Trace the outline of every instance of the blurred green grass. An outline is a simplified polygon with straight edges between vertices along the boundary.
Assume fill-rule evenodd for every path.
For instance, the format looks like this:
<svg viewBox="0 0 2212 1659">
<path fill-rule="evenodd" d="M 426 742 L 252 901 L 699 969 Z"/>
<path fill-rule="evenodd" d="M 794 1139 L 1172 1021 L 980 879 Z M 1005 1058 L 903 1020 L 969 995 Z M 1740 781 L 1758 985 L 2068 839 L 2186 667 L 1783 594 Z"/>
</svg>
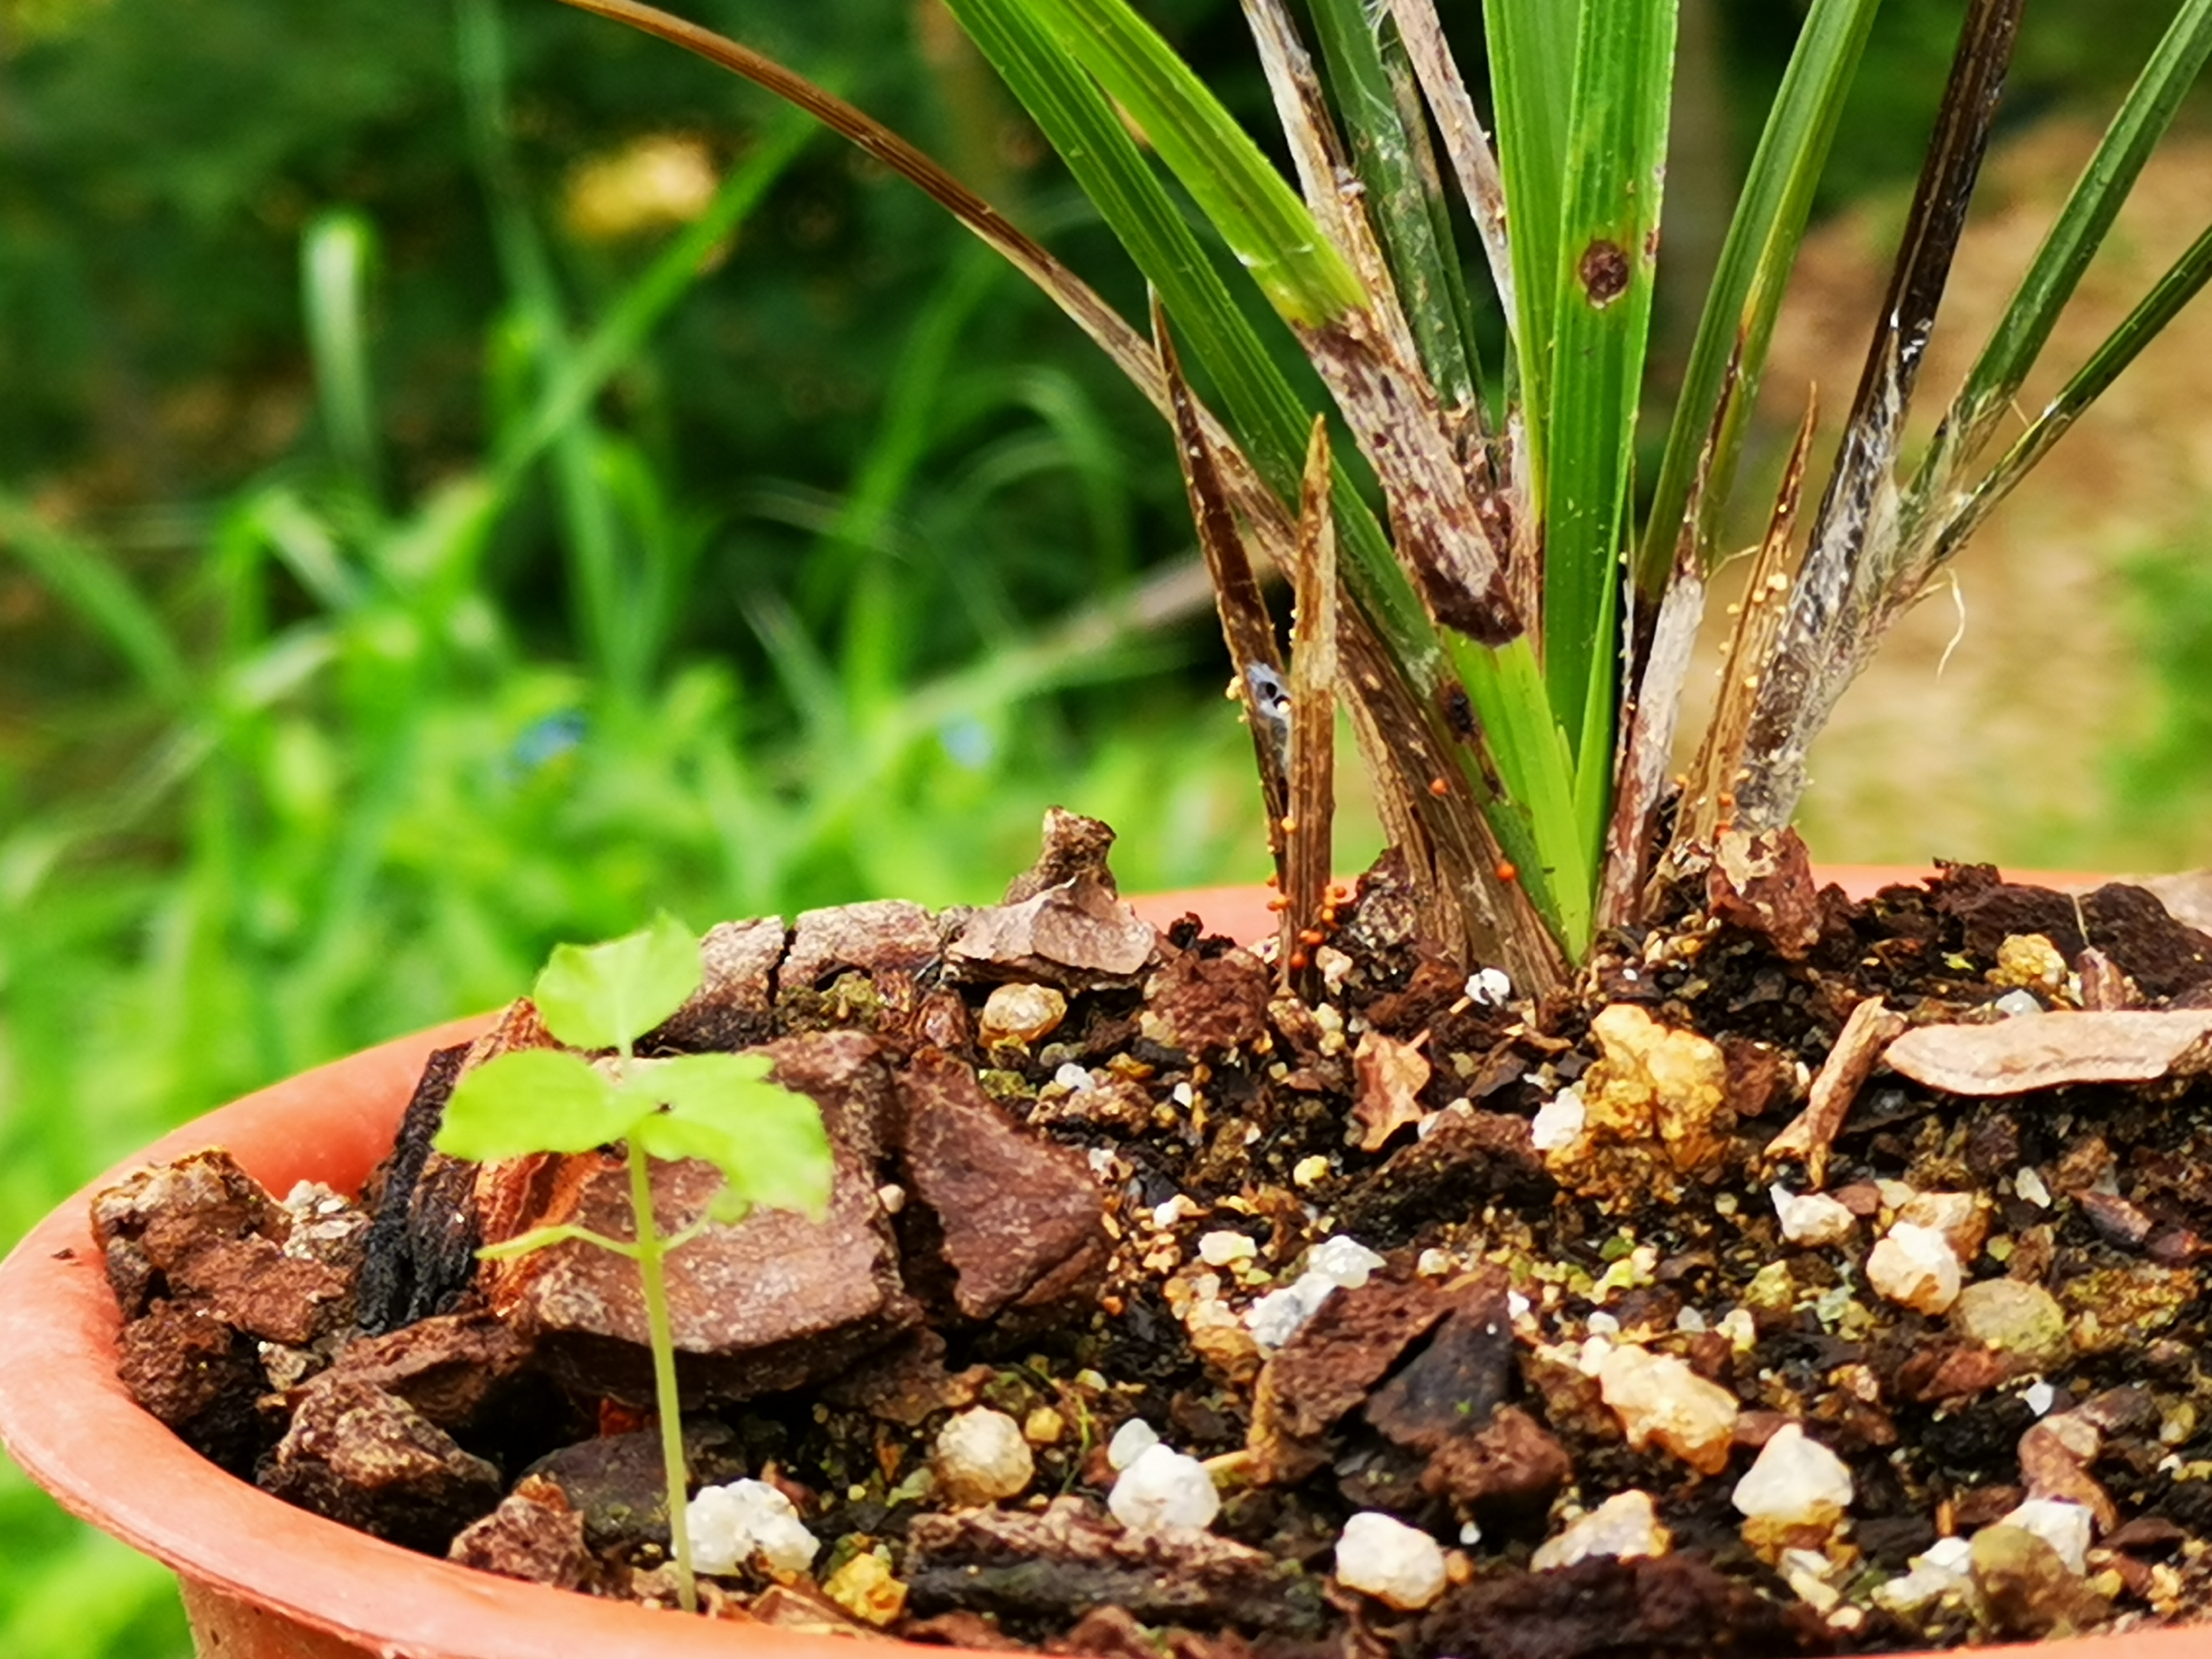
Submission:
<svg viewBox="0 0 2212 1659">
<path fill-rule="evenodd" d="M 609 937 L 664 905 L 695 923 L 895 893 L 936 904 L 988 898 L 1029 860 L 1042 807 L 1064 802 L 1121 827 L 1116 870 L 1133 890 L 1256 878 L 1264 866 L 1243 738 L 1218 696 L 1218 653 L 1163 435 L 1054 313 L 900 188 L 696 66 L 550 5 L 192 3 L 188 25 L 158 0 L 0 0 L 0 1243 L 107 1164 L 186 1116 L 325 1058 L 512 995 L 556 939 Z M 1096 264 L 1101 238 L 967 57 L 907 0 L 776 7 L 714 0 L 697 14 L 804 63 L 940 150 L 1073 257 Z M 167 1575 L 69 1519 L 0 1463 L 0 1655 L 173 1659 L 187 1644 Z M 1914 165 L 1913 127 L 1939 74 L 1952 9 L 1936 0 L 1893 0 L 1837 179 L 1845 196 L 1878 190 Z M 2171 703 L 2134 775 L 2155 793 L 2203 767 L 2211 684 L 2200 569 L 2156 557 L 2142 565 L 2143 625 Z M 2016 98 L 2130 60 L 2145 26 L 2069 0 L 2031 40 Z M 1157 10 L 1246 106 L 1264 100 L 1229 0 L 1174 0 Z M 1779 69 L 1778 8 L 1722 4 L 1724 75 L 1753 83 Z M 586 198 L 605 177 L 628 178 L 633 228 L 590 228 Z M 672 155 L 708 182 L 665 202 Z"/>
<path fill-rule="evenodd" d="M 1264 864 L 1234 721 L 1188 678 L 1211 625 L 1181 532 L 1158 533 L 1180 489 L 1130 454 L 1131 411 L 1101 395 L 1103 378 L 1026 349 L 1052 315 L 942 228 L 896 263 L 908 289 L 878 338 L 867 406 L 826 465 L 800 443 L 747 445 L 768 405 L 787 403 L 772 351 L 735 350 L 763 379 L 720 428 L 733 448 L 704 470 L 685 450 L 685 388 L 719 372 L 690 334 L 700 295 L 762 290 L 771 312 L 795 283 L 768 220 L 818 187 L 826 144 L 766 112 L 746 108 L 721 182 L 660 240 L 592 246 L 564 229 L 508 65 L 518 40 L 489 0 L 461 0 L 452 50 L 461 142 L 498 279 L 481 322 L 482 436 L 475 447 L 420 436 L 422 389 L 387 360 L 411 270 L 373 215 L 351 207 L 300 220 L 301 429 L 241 477 L 212 465 L 162 523 L 103 505 L 146 488 L 131 456 L 119 486 L 84 465 L 46 470 L 43 492 L 0 487 L 0 540 L 28 654 L 0 685 L 0 1237 L 13 1240 L 60 1196 L 177 1120 L 301 1067 L 513 994 L 554 940 L 611 936 L 664 905 L 696 924 L 897 892 L 936 904 L 988 898 L 1030 860 L 1044 805 L 1062 801 L 1133 830 L 1117 866 L 1126 884 L 1152 889 L 1254 876 Z M 167 1576 L 61 1516 L 11 1469 L 0 1475 L 0 1653 L 173 1656 L 186 1642 Z"/>
</svg>

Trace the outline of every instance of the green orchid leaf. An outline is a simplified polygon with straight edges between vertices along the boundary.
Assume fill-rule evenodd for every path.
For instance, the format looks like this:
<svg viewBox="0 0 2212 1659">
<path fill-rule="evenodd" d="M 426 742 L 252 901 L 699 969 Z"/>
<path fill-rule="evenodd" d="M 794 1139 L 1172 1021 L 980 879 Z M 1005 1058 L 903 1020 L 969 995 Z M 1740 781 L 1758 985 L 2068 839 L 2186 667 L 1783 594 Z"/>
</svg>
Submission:
<svg viewBox="0 0 2212 1659">
<path fill-rule="evenodd" d="M 629 1133 L 644 1109 L 629 1099 L 610 1080 L 577 1055 L 549 1049 L 535 1049 L 507 1054 L 464 1075 L 453 1093 L 434 1144 L 441 1153 L 470 1162 L 488 1162 L 538 1152 L 580 1152 L 621 1139 Z"/>
<path fill-rule="evenodd" d="M 680 921 L 663 912 L 646 928 L 599 945 L 556 945 L 532 994 L 546 1028 L 563 1042 L 581 1049 L 623 1049 L 675 1012 L 701 984 L 702 971 L 698 939 Z"/>
<path fill-rule="evenodd" d="M 819 1109 L 811 1097 L 767 1080 L 769 1062 L 759 1055 L 700 1054 L 675 1057 L 640 1068 L 623 1086 L 633 1097 L 647 1096 L 666 1109 L 643 1120 L 633 1133 L 654 1158 L 702 1158 L 718 1165 L 738 1201 L 799 1211 L 818 1218 L 826 1211 L 834 1163 Z"/>
</svg>

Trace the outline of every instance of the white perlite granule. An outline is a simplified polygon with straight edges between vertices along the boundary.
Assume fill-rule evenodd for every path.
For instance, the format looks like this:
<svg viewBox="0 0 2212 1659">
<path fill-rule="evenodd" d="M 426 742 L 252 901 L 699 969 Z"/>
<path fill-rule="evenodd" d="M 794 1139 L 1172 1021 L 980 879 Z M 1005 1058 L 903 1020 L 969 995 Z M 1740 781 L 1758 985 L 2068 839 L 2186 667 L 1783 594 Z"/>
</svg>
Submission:
<svg viewBox="0 0 2212 1659">
<path fill-rule="evenodd" d="M 933 1445 L 933 1470 L 947 1498 L 957 1506 L 980 1506 L 1018 1495 L 1027 1488 L 1035 1473 L 1034 1459 L 1021 1425 L 1009 1414 L 978 1406 L 951 1417 L 939 1431 Z"/>
<path fill-rule="evenodd" d="M 1173 1528 L 1203 1528 L 1211 1525 L 1219 1510 L 1221 1502 L 1211 1475 L 1201 1462 L 1156 1443 L 1144 1451 L 1121 1474 L 1108 1498 L 1108 1508 L 1117 1521 L 1133 1532 Z"/>
<path fill-rule="evenodd" d="M 1855 1486 L 1848 1467 L 1829 1449 L 1806 1435 L 1799 1425 L 1790 1422 L 1771 1435 L 1752 1467 L 1733 1490 L 1733 1506 L 1749 1519 L 1784 1523 L 1832 1522 L 1852 1501 Z"/>
<path fill-rule="evenodd" d="M 1126 1469 L 1145 1452 L 1160 1443 L 1160 1437 L 1150 1424 L 1142 1419 L 1131 1419 L 1118 1428 L 1109 1442 L 1108 1456 L 1109 1466 L 1117 1473 Z"/>
<path fill-rule="evenodd" d="M 687 1504 L 685 1512 L 696 1571 L 708 1574 L 730 1574 L 751 1559 L 757 1552 L 770 1568 L 783 1573 L 800 1573 L 811 1567 L 819 1549 L 818 1541 L 799 1520 L 795 1507 L 783 1492 L 766 1482 L 749 1479 L 702 1489 Z"/>
<path fill-rule="evenodd" d="M 1448 1580 L 1442 1547 L 1428 1534 L 1380 1512 L 1364 1511 L 1353 1515 L 1346 1522 L 1335 1548 L 1335 1576 L 1344 1586 L 1367 1594 L 1402 1612 L 1427 1607 L 1441 1595 Z"/>
<path fill-rule="evenodd" d="M 1334 1290 L 1358 1288 L 1364 1285 L 1374 1270 L 1384 1265 L 1384 1258 L 1346 1236 L 1336 1234 L 1310 1251 L 1306 1269 L 1291 1285 L 1259 1298 L 1246 1313 L 1246 1323 L 1255 1342 L 1263 1348 L 1280 1348 Z"/>
</svg>

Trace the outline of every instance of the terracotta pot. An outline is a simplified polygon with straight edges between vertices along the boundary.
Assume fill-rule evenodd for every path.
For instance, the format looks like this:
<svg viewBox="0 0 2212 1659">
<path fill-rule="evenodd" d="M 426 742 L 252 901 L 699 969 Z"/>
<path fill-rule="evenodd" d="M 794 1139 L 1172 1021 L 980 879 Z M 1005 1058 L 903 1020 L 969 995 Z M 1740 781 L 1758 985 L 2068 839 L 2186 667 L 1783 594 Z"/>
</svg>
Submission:
<svg viewBox="0 0 2212 1659">
<path fill-rule="evenodd" d="M 851 1654 L 836 1638 L 690 1619 L 503 1579 L 413 1553 L 293 1508 L 207 1463 L 132 1401 L 113 1373 L 118 1313 L 88 1231 L 88 1196 L 128 1168 L 220 1144 L 274 1192 L 305 1178 L 354 1191 L 386 1149 L 428 1052 L 483 1029 L 483 1018 L 452 1023 L 310 1072 L 211 1113 L 161 1139 L 64 1204 L 21 1242 L 0 1269 L 0 1442 L 68 1510 L 175 1570 L 201 1656 L 235 1659 L 678 1659 L 692 1655 L 788 1659 Z M 1256 890 L 1217 890 L 1140 901 L 1139 910 L 1161 925 L 1194 908 L 1215 927 L 1251 938 L 1267 931 L 1266 894 Z M 2212 1629 L 2173 1631 L 2061 1644 L 2067 1652 L 2148 1659 L 2212 1656 Z M 1829 872 L 1863 890 L 1899 872 Z"/>
</svg>

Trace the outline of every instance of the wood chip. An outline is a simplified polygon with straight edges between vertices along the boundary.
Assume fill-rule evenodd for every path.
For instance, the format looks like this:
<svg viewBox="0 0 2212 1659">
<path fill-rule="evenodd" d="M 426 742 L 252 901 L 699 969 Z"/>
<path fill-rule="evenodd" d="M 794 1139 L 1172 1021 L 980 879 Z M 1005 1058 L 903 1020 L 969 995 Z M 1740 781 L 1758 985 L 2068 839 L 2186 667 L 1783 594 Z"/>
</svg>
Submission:
<svg viewBox="0 0 2212 1659">
<path fill-rule="evenodd" d="M 2122 1012 L 2136 1007 L 2138 999 L 2136 988 L 2124 971 L 2102 951 L 2085 947 L 2077 958 L 2083 1009 L 2092 1012 Z"/>
<path fill-rule="evenodd" d="M 1766 1146 L 1765 1156 L 1769 1161 L 1791 1156 L 1803 1160 L 1812 1188 L 1823 1185 L 1830 1148 L 1856 1097 L 1885 1045 L 1892 1044 L 1904 1029 L 1903 1018 L 1887 1010 L 1880 998 L 1868 998 L 1855 1006 L 1832 1048 L 1811 1085 L 1808 1106 Z"/>
<path fill-rule="evenodd" d="M 1418 1102 L 1419 1092 L 1430 1081 L 1431 1065 L 1413 1045 L 1370 1030 L 1362 1035 L 1353 1057 L 1358 1097 L 1351 1115 L 1361 1132 L 1358 1144 L 1362 1151 L 1371 1153 L 1379 1150 L 1401 1126 L 1419 1124 L 1427 1115 Z"/>
<path fill-rule="evenodd" d="M 946 955 L 965 971 L 994 970 L 1000 976 L 1029 978 L 1064 986 L 1087 975 L 1125 979 L 1139 972 L 1152 958 L 1158 936 L 1153 928 L 1137 916 L 1133 908 L 1094 880 L 1079 878 L 1017 903 L 977 909 L 950 948 Z"/>
<path fill-rule="evenodd" d="M 1883 1058 L 1893 1069 L 1930 1088 L 1974 1097 L 1999 1097 L 2063 1085 L 2099 1083 L 2141 1083 L 2212 1070 L 2212 1010 L 2133 1011 L 2031 1015 L 1984 1025 L 1935 1024 L 1908 1032 L 1891 1044 Z"/>
</svg>

